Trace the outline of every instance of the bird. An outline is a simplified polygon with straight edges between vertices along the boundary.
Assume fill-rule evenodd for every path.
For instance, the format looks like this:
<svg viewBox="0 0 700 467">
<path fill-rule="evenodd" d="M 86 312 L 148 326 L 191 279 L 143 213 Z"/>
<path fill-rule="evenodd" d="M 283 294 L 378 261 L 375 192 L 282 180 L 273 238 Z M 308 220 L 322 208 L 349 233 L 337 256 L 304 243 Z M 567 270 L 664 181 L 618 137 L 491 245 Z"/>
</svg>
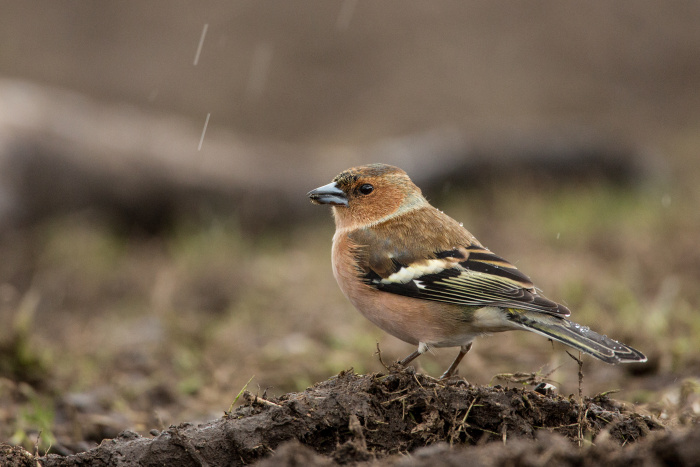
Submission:
<svg viewBox="0 0 700 467">
<path fill-rule="evenodd" d="M 448 379 L 457 373 L 459 365 L 477 337 L 510 330 L 527 330 L 564 344 L 607 363 L 643 362 L 648 359 L 640 351 L 569 320 L 570 309 L 545 297 L 529 278 L 511 263 L 487 249 L 460 223 L 431 205 L 404 170 L 381 162 L 345 169 L 328 184 L 310 191 L 307 195 L 313 204 L 331 205 L 336 228 L 332 245 L 332 269 L 339 288 L 356 309 L 370 321 L 389 334 L 407 343 L 417 346 L 416 350 L 397 363 L 404 367 L 431 348 L 459 347 L 459 353 L 440 379 Z"/>
</svg>

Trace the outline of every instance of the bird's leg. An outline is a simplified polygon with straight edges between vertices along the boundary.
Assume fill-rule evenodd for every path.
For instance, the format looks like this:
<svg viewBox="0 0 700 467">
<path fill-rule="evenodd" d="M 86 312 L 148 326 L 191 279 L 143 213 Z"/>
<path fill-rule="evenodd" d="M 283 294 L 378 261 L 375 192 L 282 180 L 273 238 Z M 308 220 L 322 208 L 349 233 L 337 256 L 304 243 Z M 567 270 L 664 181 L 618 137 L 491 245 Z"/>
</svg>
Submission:
<svg viewBox="0 0 700 467">
<path fill-rule="evenodd" d="M 469 344 L 462 346 L 459 353 L 450 366 L 440 378 L 442 380 L 447 379 L 454 375 L 460 363 L 464 357 L 472 347 L 471 341 Z"/>
<path fill-rule="evenodd" d="M 398 362 L 399 366 L 406 366 L 415 359 L 422 354 L 417 350 Z"/>
<path fill-rule="evenodd" d="M 406 366 L 416 358 L 424 353 L 428 350 L 428 345 L 422 342 L 420 342 L 417 350 L 413 352 L 402 360 L 397 363 L 404 367 Z"/>
</svg>

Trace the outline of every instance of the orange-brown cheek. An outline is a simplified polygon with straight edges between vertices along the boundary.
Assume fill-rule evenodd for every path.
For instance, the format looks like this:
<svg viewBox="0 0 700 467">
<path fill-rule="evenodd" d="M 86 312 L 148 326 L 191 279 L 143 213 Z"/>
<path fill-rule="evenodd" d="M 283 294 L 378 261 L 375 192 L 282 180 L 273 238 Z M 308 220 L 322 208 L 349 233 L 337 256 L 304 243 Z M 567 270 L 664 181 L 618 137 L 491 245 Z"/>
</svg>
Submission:
<svg viewBox="0 0 700 467">
<path fill-rule="evenodd" d="M 375 222 L 390 215 L 398 210 L 403 200 L 403 195 L 400 191 L 385 189 L 381 190 L 377 189 L 374 194 L 366 196 L 349 196 L 349 205 L 345 207 L 338 206 L 333 208 L 337 228 L 342 229 L 365 226 Z"/>
<path fill-rule="evenodd" d="M 362 217 L 370 221 L 375 221 L 389 215 L 397 210 L 400 204 L 400 199 L 394 196 L 386 196 L 382 197 L 372 196 L 356 200 L 352 207 L 354 217 L 358 218 Z"/>
</svg>

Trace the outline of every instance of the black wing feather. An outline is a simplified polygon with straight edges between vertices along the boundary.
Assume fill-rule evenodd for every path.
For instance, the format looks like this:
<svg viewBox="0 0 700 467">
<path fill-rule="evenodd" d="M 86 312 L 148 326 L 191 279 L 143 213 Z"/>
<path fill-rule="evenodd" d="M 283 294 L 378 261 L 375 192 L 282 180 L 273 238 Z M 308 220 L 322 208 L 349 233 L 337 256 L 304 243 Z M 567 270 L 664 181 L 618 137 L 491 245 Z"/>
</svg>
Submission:
<svg viewBox="0 0 700 467">
<path fill-rule="evenodd" d="M 570 312 L 567 308 L 552 301 L 538 294 L 530 279 L 511 264 L 483 247 L 473 245 L 467 248 L 469 254 L 466 260 L 460 250 L 454 249 L 435 253 L 434 259 L 446 259 L 453 258 L 458 261 L 454 265 L 439 272 L 419 276 L 405 282 L 391 281 L 387 278 L 383 278 L 372 270 L 366 271 L 363 278 L 367 284 L 379 290 L 405 296 L 460 305 L 481 307 L 493 306 L 540 312 L 562 316 L 568 316 Z M 404 266 L 396 264 L 397 270 Z"/>
</svg>

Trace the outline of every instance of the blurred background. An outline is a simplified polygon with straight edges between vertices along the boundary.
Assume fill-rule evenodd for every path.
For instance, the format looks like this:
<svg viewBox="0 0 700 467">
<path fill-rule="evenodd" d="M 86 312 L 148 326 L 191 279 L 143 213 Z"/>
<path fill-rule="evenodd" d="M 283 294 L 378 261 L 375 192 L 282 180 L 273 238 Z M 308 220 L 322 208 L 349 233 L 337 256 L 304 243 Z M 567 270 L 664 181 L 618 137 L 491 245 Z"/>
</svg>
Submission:
<svg viewBox="0 0 700 467">
<path fill-rule="evenodd" d="M 180 422 L 209 420 L 228 410 L 242 387 L 270 395 L 300 390 L 353 366 L 356 372 L 384 371 L 375 353 L 378 342 L 385 362 L 402 358 L 414 349 L 375 328 L 355 311 L 338 290 L 329 266 L 333 223 L 328 209 L 309 204 L 305 192 L 328 182 L 343 169 L 363 163 L 388 162 L 404 168 L 435 205 L 466 225 L 487 247 L 515 263 L 551 298 L 568 304 L 576 321 L 638 348 L 650 357 L 647 365 L 609 366 L 584 357 L 584 395 L 620 389 L 616 397 L 678 425 L 700 414 L 700 248 L 700 28 L 699 2 L 589 2 L 323 1 L 20 2 L 5 1 L 0 19 L 0 441 L 32 447 L 41 431 L 40 448 L 62 453 L 84 449 L 129 427 L 145 434 Z M 564 347 L 528 333 L 510 333 L 477 340 L 460 371 L 471 384 L 519 384 L 502 375 L 521 371 L 550 379 L 564 396 L 578 391 L 577 366 Z M 438 377 L 453 358 L 457 349 L 441 349 L 418 360 L 419 370 Z"/>
</svg>

